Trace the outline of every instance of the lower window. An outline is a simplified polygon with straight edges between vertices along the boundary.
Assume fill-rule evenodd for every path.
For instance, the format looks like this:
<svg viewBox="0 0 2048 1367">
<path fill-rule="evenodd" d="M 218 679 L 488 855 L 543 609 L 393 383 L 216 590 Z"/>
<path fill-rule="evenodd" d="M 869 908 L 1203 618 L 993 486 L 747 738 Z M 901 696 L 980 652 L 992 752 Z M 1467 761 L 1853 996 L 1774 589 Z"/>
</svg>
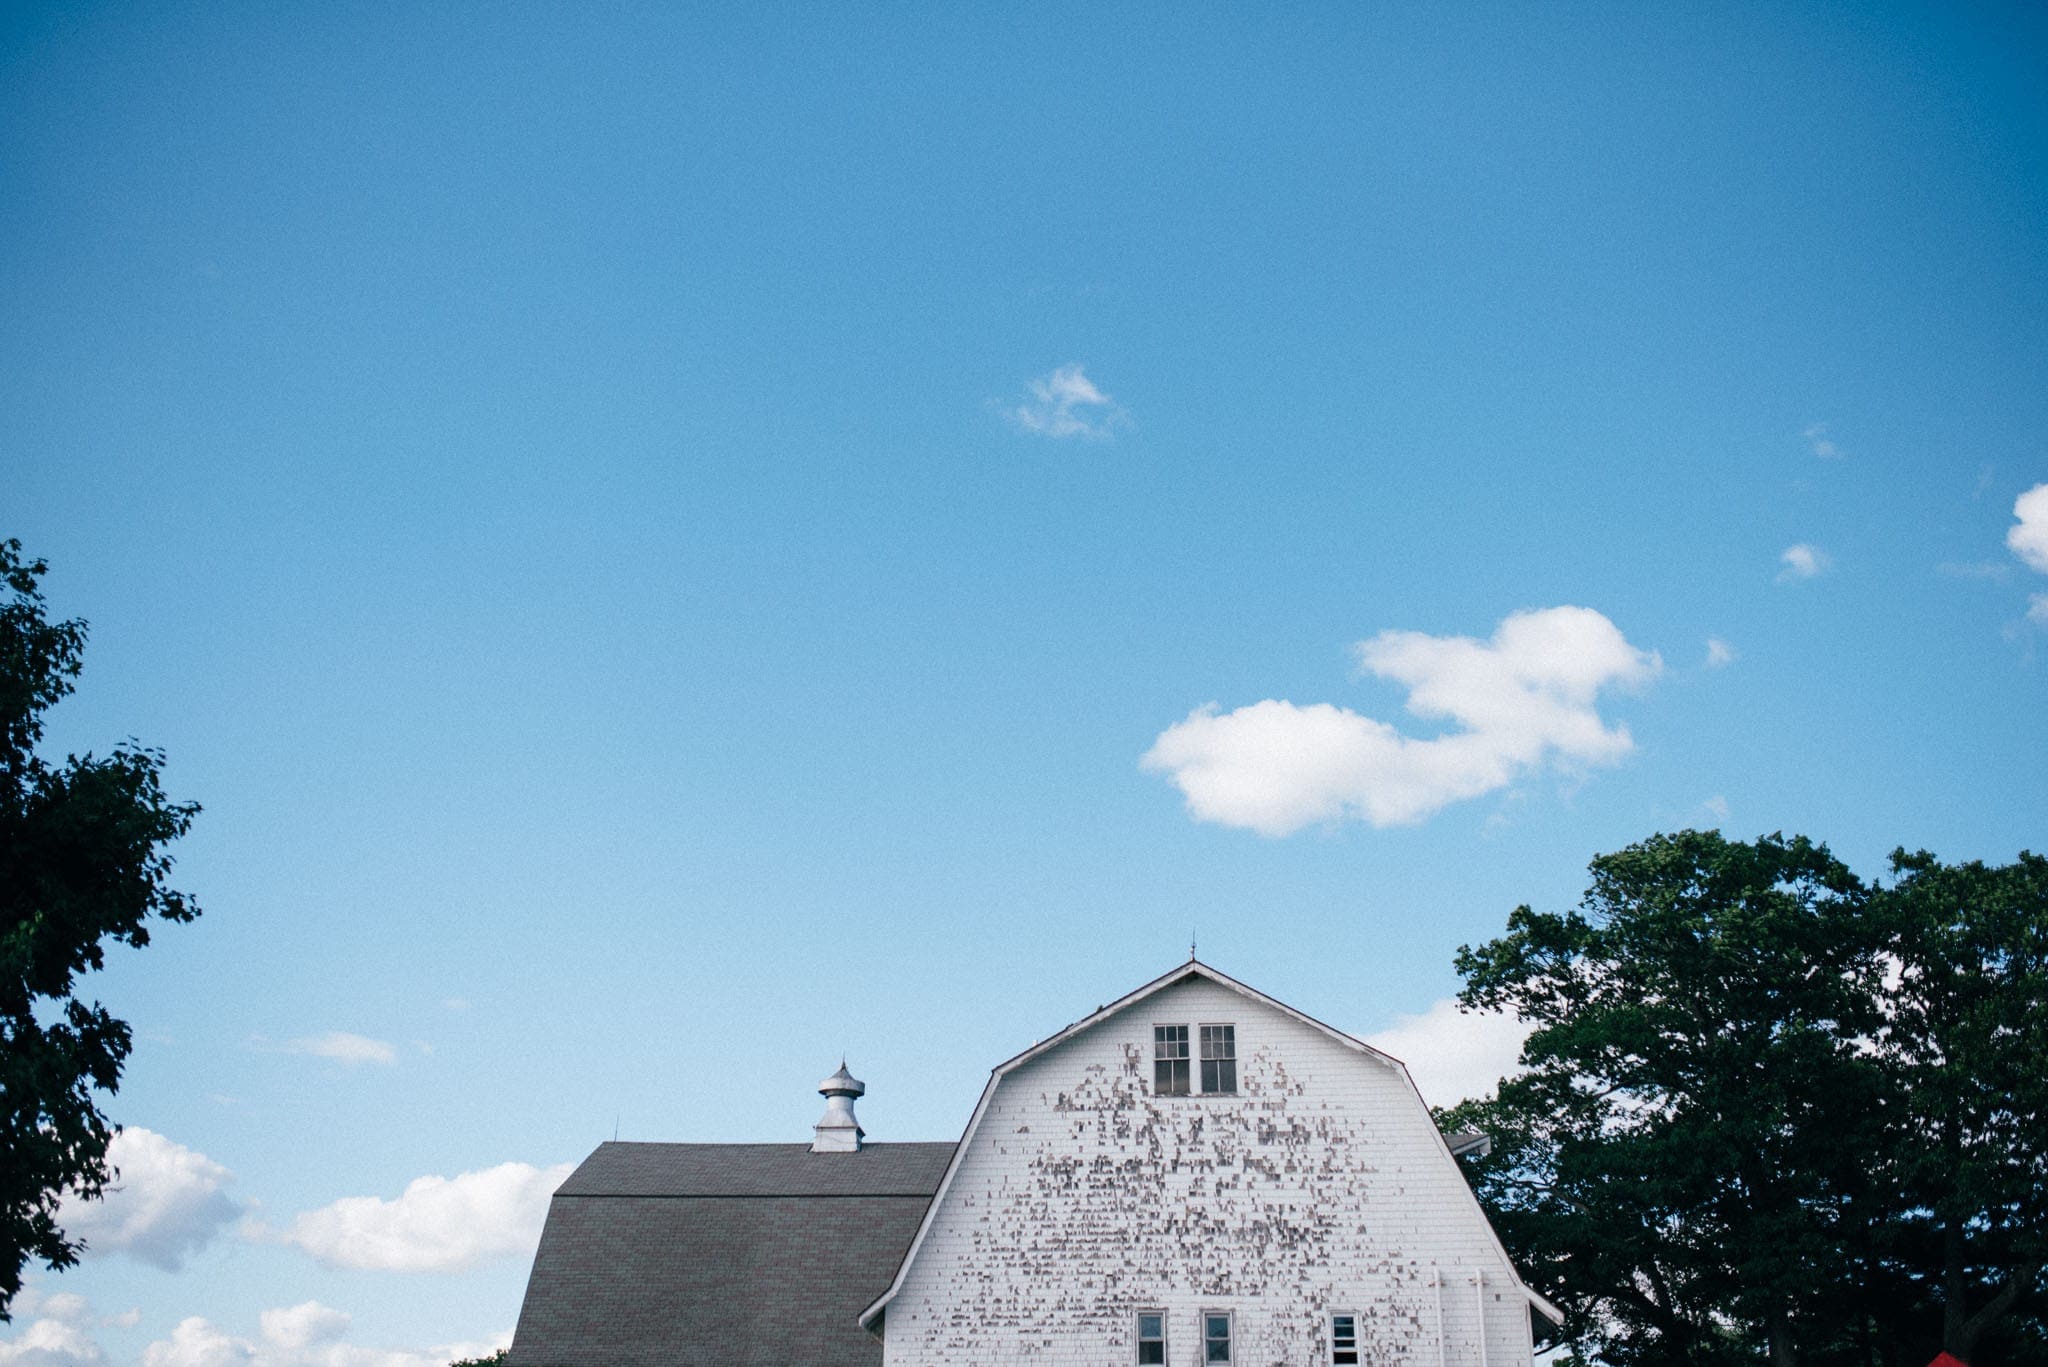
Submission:
<svg viewBox="0 0 2048 1367">
<path fill-rule="evenodd" d="M 1137 1346 L 1136 1363 L 1141 1364 L 1166 1364 L 1165 1315 L 1163 1311 L 1148 1310 L 1137 1313 Z"/>
<path fill-rule="evenodd" d="M 1330 1362 L 1334 1365 L 1354 1365 L 1359 1363 L 1356 1316 L 1349 1314 L 1333 1314 L 1330 1321 Z"/>
<path fill-rule="evenodd" d="M 1205 1312 L 1203 1318 L 1204 1363 L 1232 1363 L 1232 1318 L 1228 1312 Z"/>
</svg>

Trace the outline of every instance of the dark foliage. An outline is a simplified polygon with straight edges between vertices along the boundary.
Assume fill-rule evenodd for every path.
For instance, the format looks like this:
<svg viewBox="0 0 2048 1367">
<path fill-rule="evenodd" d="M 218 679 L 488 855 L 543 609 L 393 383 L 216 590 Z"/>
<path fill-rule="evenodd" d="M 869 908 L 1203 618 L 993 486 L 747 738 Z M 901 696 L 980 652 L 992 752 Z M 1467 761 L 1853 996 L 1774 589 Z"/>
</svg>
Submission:
<svg viewBox="0 0 2048 1367">
<path fill-rule="evenodd" d="M 2048 863 L 2028 854 L 2009 868 L 1945 867 L 1927 855 L 1895 856 L 1892 886 L 1867 887 L 1823 847 L 1801 837 L 1732 842 L 1715 833 L 1679 832 L 1594 860 L 1592 886 L 1578 908 L 1560 915 L 1517 908 L 1502 939 L 1459 952 L 1467 1006 L 1511 1009 L 1535 1027 L 1523 1054 L 1528 1071 L 1445 1115 L 1446 1125 L 1490 1132 L 1492 1155 L 1466 1161 L 1474 1186 L 1532 1285 L 1567 1313 L 1559 1341 L 1615 1364 L 1801 1362 L 1919 1367 L 1943 1347 L 1974 1363 L 2048 1361 L 2041 1352 L 2044 1137 L 2044 937 L 2048 937 Z"/>
<path fill-rule="evenodd" d="M 75 1263 L 79 1249 L 55 1221 L 59 1200 L 67 1190 L 98 1196 L 110 1178 L 105 1156 L 112 1131 L 97 1096 L 115 1091 L 130 1047 L 130 1028 L 98 1004 L 76 996 L 79 975 L 101 967 L 108 944 L 147 945 L 150 917 L 189 922 L 200 909 L 167 883 L 172 862 L 163 848 L 186 831 L 198 807 L 167 800 L 158 781 L 163 756 L 130 742 L 103 757 L 73 756 L 52 765 L 37 755 L 45 711 L 70 692 L 79 673 L 86 632 L 84 621 L 48 621 L 39 587 L 44 561 L 22 561 L 19 541 L 0 541 L 0 576 L 7 596 L 0 606 L 0 1157 L 0 1319 L 4 1319 L 31 1258 L 56 1269 Z"/>
</svg>

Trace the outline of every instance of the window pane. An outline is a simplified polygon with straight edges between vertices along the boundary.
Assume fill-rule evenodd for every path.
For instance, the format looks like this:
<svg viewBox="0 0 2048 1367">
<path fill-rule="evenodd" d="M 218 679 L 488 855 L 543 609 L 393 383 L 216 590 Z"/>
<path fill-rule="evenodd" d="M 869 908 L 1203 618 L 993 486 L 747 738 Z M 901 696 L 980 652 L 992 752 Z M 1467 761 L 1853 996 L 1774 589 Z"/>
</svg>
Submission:
<svg viewBox="0 0 2048 1367">
<path fill-rule="evenodd" d="M 1227 1363 L 1231 1362 L 1230 1321 L 1228 1315 L 1208 1315 L 1204 1317 L 1205 1333 L 1205 1361 L 1213 1363 Z"/>
<path fill-rule="evenodd" d="M 1189 1026 L 1155 1026 L 1155 1066 L 1154 1093 L 1160 1095 L 1186 1095 L 1189 1091 L 1190 1075 L 1189 1052 Z"/>
<path fill-rule="evenodd" d="M 1230 1025 L 1201 1026 L 1202 1058 L 1207 1059 L 1226 1059 L 1235 1057 L 1234 1042 L 1234 1026 Z"/>
<path fill-rule="evenodd" d="M 1224 1093 L 1235 1093 L 1237 1089 L 1237 1078 L 1234 1060 L 1223 1060 L 1215 1064 L 1219 1071 L 1218 1083 L 1215 1090 Z"/>
<path fill-rule="evenodd" d="M 1138 1348 L 1136 1360 L 1138 1364 L 1166 1364 L 1165 1350 L 1163 1315 L 1158 1313 L 1141 1313 L 1138 1317 Z"/>
</svg>

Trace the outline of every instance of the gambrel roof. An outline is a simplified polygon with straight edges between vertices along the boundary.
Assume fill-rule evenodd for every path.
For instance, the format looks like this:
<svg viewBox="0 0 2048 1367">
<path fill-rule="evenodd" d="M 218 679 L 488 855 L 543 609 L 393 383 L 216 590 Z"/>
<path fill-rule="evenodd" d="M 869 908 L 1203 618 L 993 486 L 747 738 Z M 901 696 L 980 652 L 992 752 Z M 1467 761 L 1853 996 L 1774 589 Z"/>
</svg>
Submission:
<svg viewBox="0 0 2048 1367">
<path fill-rule="evenodd" d="M 944 1202 L 947 1192 L 1004 1076 L 1169 987 L 1194 979 L 1204 979 L 1319 1032 L 1372 1063 L 1395 1071 L 1419 1108 L 1428 1109 L 1403 1062 L 1280 1001 L 1266 995 L 1191 957 L 1184 963 L 1003 1062 L 995 1068 L 893 1278 L 887 1289 L 860 1313 L 860 1324 L 873 1329 L 899 1291 Z M 1460 1173 L 1458 1188 L 1464 1193 L 1472 1217 L 1482 1225 L 1512 1273 L 1512 1262 Z M 1534 1307 L 1556 1323 L 1562 1323 L 1562 1312 L 1521 1282 L 1517 1274 L 1514 1286 Z M 1444 1162 L 1455 1165 L 1454 1153 L 1468 1148 L 1440 1135 Z"/>
</svg>

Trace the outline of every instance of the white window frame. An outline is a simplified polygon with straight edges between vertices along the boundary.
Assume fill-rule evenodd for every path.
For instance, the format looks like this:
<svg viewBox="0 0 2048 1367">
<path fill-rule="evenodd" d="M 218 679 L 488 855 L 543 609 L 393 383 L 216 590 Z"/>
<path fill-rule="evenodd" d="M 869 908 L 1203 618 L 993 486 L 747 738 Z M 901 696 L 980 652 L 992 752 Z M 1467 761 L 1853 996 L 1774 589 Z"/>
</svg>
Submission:
<svg viewBox="0 0 2048 1367">
<path fill-rule="evenodd" d="M 1198 1095 L 1199 1073 L 1195 1057 L 1198 1034 L 1196 1028 L 1184 1022 L 1152 1022 L 1153 1040 L 1153 1056 L 1152 1093 L 1157 1096 L 1181 1097 Z M 1158 1030 L 1177 1029 L 1184 1032 L 1182 1043 L 1187 1051 L 1177 1062 L 1184 1064 L 1187 1070 L 1187 1088 L 1183 1091 L 1160 1091 L 1158 1077 L 1158 1064 L 1162 1061 L 1158 1051 L 1159 1045 Z"/>
<path fill-rule="evenodd" d="M 1236 1362 L 1234 1312 L 1226 1309 L 1206 1309 L 1201 1312 L 1199 1327 L 1200 1356 L 1198 1361 L 1204 1367 L 1216 1362 L 1224 1363 L 1228 1367 Z M 1226 1325 L 1224 1343 L 1228 1356 L 1220 1359 L 1210 1357 L 1209 1352 L 1211 1341 L 1209 1322 L 1211 1318 L 1222 1318 Z"/>
<path fill-rule="evenodd" d="M 1197 1023 L 1192 1035 L 1191 1042 L 1195 1056 L 1195 1090 L 1204 1095 L 1228 1096 L 1237 1094 L 1237 1067 L 1238 1059 L 1234 1022 L 1212 1022 Z M 1207 1059 L 1201 1031 L 1225 1028 L 1230 1031 L 1230 1087 L 1211 1090 L 1206 1086 L 1206 1078 L 1201 1071 L 1201 1063 L 1225 1061 Z"/>
<path fill-rule="evenodd" d="M 1343 1311 L 1332 1311 L 1328 1317 L 1328 1359 L 1333 1367 L 1349 1367 L 1360 1362 L 1359 1331 L 1360 1318 L 1355 1312 Z M 1351 1327 L 1349 1348 L 1343 1350 L 1338 1341 L 1337 1324 L 1338 1319 L 1349 1320 Z M 1337 1355 L 1341 1351 L 1349 1351 L 1350 1357 L 1341 1361 Z"/>
<path fill-rule="evenodd" d="M 1146 1342 L 1142 1332 L 1144 1318 L 1150 1316 L 1159 1319 L 1160 1331 L 1157 1340 L 1161 1349 L 1161 1363 L 1170 1362 L 1169 1351 L 1168 1314 L 1164 1308 L 1148 1308 L 1136 1310 L 1133 1317 L 1134 1336 L 1133 1362 L 1143 1364 L 1142 1350 Z"/>
</svg>

